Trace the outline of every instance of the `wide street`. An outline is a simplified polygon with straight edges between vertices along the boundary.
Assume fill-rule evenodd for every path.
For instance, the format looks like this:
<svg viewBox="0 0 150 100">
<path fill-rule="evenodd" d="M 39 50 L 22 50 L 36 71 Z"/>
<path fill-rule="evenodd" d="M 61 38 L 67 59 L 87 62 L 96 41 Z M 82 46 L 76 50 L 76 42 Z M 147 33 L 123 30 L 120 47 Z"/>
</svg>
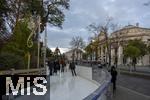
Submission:
<svg viewBox="0 0 150 100">
<path fill-rule="evenodd" d="M 110 100 L 134 100 L 132 99 L 137 100 L 150 100 L 150 79 L 146 77 L 140 77 L 132 75 L 123 74 L 119 74 L 119 73 L 118 71 L 117 84 L 117 88 L 116 93 L 112 96 L 110 96 L 112 97 L 107 99 Z M 93 80 L 97 80 L 95 81 L 100 82 L 101 78 L 100 79 L 101 74 L 101 70 L 103 70 L 97 67 L 98 66 L 93 66 Z"/>
<path fill-rule="evenodd" d="M 137 100 L 150 100 L 150 86 L 149 88 L 150 80 L 148 79 L 147 79 L 139 77 L 132 76 L 121 74 L 122 75 L 118 75 L 117 85 L 117 89 L 116 92 L 113 97 L 112 100 L 134 100 L 132 99 Z"/>
<path fill-rule="evenodd" d="M 150 96 L 150 79 L 143 78 L 139 77 L 132 76 L 121 74 L 122 75 L 118 75 L 117 85 L 119 85 L 123 87 L 125 87 L 132 90 L 140 93 L 146 95 Z"/>
</svg>

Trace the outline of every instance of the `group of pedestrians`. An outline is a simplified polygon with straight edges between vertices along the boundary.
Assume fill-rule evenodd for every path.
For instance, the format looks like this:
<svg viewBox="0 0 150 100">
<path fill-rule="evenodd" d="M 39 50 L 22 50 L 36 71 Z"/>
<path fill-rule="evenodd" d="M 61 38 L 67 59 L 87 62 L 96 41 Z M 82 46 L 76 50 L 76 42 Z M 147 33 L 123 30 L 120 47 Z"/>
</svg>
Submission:
<svg viewBox="0 0 150 100">
<path fill-rule="evenodd" d="M 62 73 L 67 72 L 68 68 L 67 64 L 66 64 L 65 60 L 61 59 L 62 60 L 54 60 L 56 61 L 49 60 L 48 62 L 48 66 L 50 71 L 50 75 L 57 75 L 58 73 Z M 69 69 L 71 70 L 72 74 L 72 76 L 77 76 L 75 69 L 76 67 L 75 63 L 73 61 L 69 63 Z"/>
<path fill-rule="evenodd" d="M 58 72 L 64 72 L 64 70 L 66 66 L 66 64 L 64 60 L 63 59 L 59 60 L 51 61 L 53 60 L 49 61 L 51 60 L 48 61 L 48 66 L 50 71 L 50 75 L 57 75 Z"/>
</svg>

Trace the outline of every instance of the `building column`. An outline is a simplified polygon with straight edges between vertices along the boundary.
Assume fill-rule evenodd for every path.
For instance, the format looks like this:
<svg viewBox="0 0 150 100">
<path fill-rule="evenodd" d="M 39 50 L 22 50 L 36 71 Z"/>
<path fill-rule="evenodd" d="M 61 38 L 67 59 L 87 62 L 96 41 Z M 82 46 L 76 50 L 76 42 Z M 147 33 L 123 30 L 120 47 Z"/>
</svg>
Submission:
<svg viewBox="0 0 150 100">
<path fill-rule="evenodd" d="M 100 50 L 101 54 L 100 56 L 101 56 L 100 60 L 101 58 L 101 64 L 103 61 L 103 47 L 101 45 L 101 52 Z"/>
<path fill-rule="evenodd" d="M 114 56 L 115 52 L 114 48 L 111 48 L 111 65 L 114 65 L 115 55 Z"/>
<path fill-rule="evenodd" d="M 120 44 L 118 50 L 118 56 L 117 54 L 118 58 L 118 65 L 122 65 L 123 63 L 123 48 Z"/>
<path fill-rule="evenodd" d="M 97 60 L 101 59 L 99 58 L 100 56 L 100 46 L 98 46 L 97 57 L 98 57 Z"/>
</svg>

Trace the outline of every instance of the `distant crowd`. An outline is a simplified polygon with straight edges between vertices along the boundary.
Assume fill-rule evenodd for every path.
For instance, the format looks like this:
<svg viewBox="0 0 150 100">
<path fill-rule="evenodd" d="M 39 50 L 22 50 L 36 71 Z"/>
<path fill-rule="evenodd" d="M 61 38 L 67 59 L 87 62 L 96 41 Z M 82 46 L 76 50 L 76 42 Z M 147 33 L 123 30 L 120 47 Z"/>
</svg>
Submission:
<svg viewBox="0 0 150 100">
<path fill-rule="evenodd" d="M 63 73 L 69 71 L 67 70 L 71 70 L 72 74 L 72 76 L 76 76 L 76 71 L 75 70 L 76 66 L 74 62 L 73 61 L 67 62 L 63 59 L 59 59 L 61 60 L 54 60 L 56 61 L 49 60 L 47 65 L 48 65 L 51 77 L 53 75 L 57 75 L 59 73 Z"/>
</svg>

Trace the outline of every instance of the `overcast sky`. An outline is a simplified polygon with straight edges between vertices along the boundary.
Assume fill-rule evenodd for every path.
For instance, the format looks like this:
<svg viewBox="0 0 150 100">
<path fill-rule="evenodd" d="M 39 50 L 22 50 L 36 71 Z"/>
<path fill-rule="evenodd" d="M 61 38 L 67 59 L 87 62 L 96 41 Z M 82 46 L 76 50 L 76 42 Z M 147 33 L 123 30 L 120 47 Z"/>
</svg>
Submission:
<svg viewBox="0 0 150 100">
<path fill-rule="evenodd" d="M 66 51 L 65 47 L 66 48 L 70 48 L 69 42 L 71 41 L 72 37 L 77 36 L 81 36 L 86 42 L 88 39 L 88 37 L 92 35 L 92 33 L 90 34 L 87 30 L 86 28 L 89 24 L 94 23 L 105 23 L 105 22 L 108 17 L 112 17 L 114 20 L 114 22 L 119 24 L 120 25 L 124 26 L 130 24 L 135 24 L 138 22 L 141 27 L 145 27 L 150 28 L 150 6 L 145 6 L 142 4 L 149 2 L 150 0 L 70 0 L 70 10 L 66 11 L 65 12 L 65 21 L 63 25 L 63 29 L 55 28 L 57 27 L 52 27 L 48 26 L 48 45 L 50 48 L 54 48 L 58 46 L 60 48 L 65 48 L 60 50 Z"/>
</svg>

